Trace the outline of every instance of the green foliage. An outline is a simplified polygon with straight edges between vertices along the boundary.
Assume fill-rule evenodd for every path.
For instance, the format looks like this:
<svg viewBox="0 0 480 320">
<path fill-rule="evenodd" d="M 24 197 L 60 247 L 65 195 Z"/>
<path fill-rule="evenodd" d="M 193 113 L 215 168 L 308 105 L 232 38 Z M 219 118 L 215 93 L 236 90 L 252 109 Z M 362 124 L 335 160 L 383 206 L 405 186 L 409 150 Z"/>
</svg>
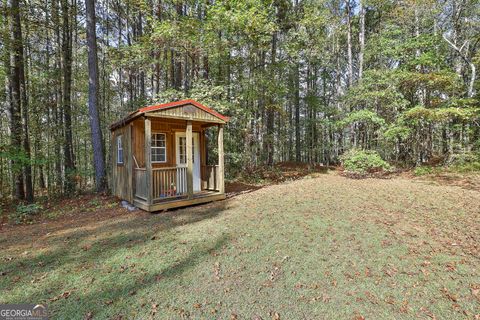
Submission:
<svg viewBox="0 0 480 320">
<path fill-rule="evenodd" d="M 424 122 L 435 123 L 447 122 L 455 120 L 463 122 L 470 121 L 477 117 L 480 109 L 476 108 L 462 108 L 452 107 L 431 109 L 423 106 L 417 106 L 410 109 L 403 113 L 402 116 L 412 124 L 417 124 L 422 121 Z"/>
<path fill-rule="evenodd" d="M 38 215 L 39 213 L 43 208 L 41 205 L 34 203 L 31 204 L 21 204 L 16 207 L 16 210 L 9 215 L 9 220 L 16 224 L 27 223 L 33 222 L 32 221 L 34 216 Z"/>
<path fill-rule="evenodd" d="M 462 153 L 456 153 L 452 155 L 449 159 L 448 164 L 451 168 L 453 170 L 457 172 L 469 172 L 480 171 L 480 152 L 464 152 Z"/>
<path fill-rule="evenodd" d="M 383 160 L 379 154 L 373 150 L 367 150 L 351 149 L 341 156 L 341 160 L 342 164 L 347 172 L 353 173 L 364 174 L 390 170 L 393 168 L 387 162 Z"/>
<path fill-rule="evenodd" d="M 419 166 L 414 169 L 414 174 L 417 176 L 422 176 L 434 173 L 436 169 L 430 166 Z"/>
<path fill-rule="evenodd" d="M 418 176 L 433 174 L 438 174 L 451 172 L 452 173 L 467 173 L 480 171 L 480 153 L 476 152 L 461 152 L 452 154 L 443 166 L 439 167 L 427 166 L 419 166 L 414 169 L 414 174 Z"/>
<path fill-rule="evenodd" d="M 345 98 L 345 103 L 351 107 L 358 107 L 360 106 L 372 110 L 376 110 L 377 114 L 379 108 L 384 112 L 388 112 L 392 110 L 403 110 L 408 104 L 408 102 L 402 92 L 403 91 L 398 90 L 399 80 L 401 77 L 401 71 L 397 70 L 369 70 L 366 71 L 362 80 L 348 92 Z"/>
<path fill-rule="evenodd" d="M 387 141 L 392 142 L 396 142 L 397 139 L 405 140 L 409 138 L 412 132 L 412 129 L 404 124 L 402 121 L 397 121 L 397 122 L 390 124 L 387 129 L 383 132 L 383 136 Z"/>
<path fill-rule="evenodd" d="M 379 117 L 377 113 L 367 110 L 358 110 L 360 111 L 355 111 L 348 114 L 345 118 L 340 121 L 339 120 L 339 125 L 342 127 L 355 123 L 363 123 L 367 124 L 376 125 L 377 127 L 381 127 L 385 125 L 385 121 L 383 118 Z"/>
</svg>

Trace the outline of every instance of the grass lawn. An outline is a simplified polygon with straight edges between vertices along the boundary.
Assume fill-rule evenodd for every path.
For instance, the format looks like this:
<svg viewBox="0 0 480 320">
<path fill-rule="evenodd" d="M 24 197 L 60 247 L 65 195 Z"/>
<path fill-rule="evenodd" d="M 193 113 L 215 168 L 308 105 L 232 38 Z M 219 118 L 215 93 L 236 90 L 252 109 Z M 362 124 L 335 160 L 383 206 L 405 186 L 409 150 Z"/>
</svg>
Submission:
<svg viewBox="0 0 480 320">
<path fill-rule="evenodd" d="M 300 180 L 266 187 L 219 202 L 152 215 L 140 211 L 129 213 L 123 208 L 104 206 L 92 211 L 80 212 L 76 216 L 29 226 L 6 227 L 0 234 L 0 303 L 46 303 L 56 319 L 146 319 L 150 318 L 251 319 L 392 319 L 430 318 L 437 319 L 480 319 L 480 192 L 455 186 L 439 185 L 405 178 L 352 180 L 330 173 L 306 177 Z"/>
</svg>

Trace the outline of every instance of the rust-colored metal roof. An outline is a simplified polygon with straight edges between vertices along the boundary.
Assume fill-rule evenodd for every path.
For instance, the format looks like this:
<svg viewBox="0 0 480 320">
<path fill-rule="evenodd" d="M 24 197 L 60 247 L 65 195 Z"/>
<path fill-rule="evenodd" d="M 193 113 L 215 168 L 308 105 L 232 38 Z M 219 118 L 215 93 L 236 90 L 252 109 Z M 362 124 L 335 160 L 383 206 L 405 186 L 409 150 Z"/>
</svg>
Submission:
<svg viewBox="0 0 480 320">
<path fill-rule="evenodd" d="M 196 101 L 191 99 L 184 100 L 155 105 L 143 107 L 131 113 L 119 121 L 116 122 L 111 125 L 110 128 L 112 130 L 125 125 L 134 119 L 146 113 L 154 111 L 176 107 L 190 104 L 195 106 L 212 115 L 226 122 L 229 122 L 229 117 L 223 115 L 204 105 L 203 105 Z"/>
</svg>

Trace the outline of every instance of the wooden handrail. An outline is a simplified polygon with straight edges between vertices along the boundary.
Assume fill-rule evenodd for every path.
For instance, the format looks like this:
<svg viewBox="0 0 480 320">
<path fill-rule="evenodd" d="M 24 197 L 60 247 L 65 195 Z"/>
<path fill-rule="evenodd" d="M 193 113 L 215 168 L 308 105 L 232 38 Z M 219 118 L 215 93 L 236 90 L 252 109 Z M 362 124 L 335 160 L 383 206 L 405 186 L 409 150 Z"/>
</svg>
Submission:
<svg viewBox="0 0 480 320">
<path fill-rule="evenodd" d="M 152 168 L 153 171 L 170 170 L 176 170 L 178 168 L 182 168 L 180 167 L 160 167 L 158 168 Z"/>
</svg>

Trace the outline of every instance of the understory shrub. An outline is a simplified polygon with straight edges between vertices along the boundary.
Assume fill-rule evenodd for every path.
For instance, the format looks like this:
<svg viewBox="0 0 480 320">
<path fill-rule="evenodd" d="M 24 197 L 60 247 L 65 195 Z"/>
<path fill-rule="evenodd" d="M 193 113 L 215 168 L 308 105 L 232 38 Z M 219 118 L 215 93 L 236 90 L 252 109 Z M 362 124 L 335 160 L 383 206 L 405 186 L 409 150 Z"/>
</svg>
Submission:
<svg viewBox="0 0 480 320">
<path fill-rule="evenodd" d="M 10 220 L 16 224 L 27 223 L 31 222 L 32 221 L 34 216 L 38 214 L 43 208 L 41 205 L 34 203 L 33 204 L 29 204 L 27 205 L 21 204 L 17 206 L 16 210 L 9 215 Z"/>
<path fill-rule="evenodd" d="M 392 169 L 391 165 L 381 158 L 381 157 L 376 151 L 372 150 L 366 150 L 352 149 L 343 154 L 340 158 L 341 162 L 343 166 L 347 172 L 352 173 L 364 175 L 370 173 L 388 171 Z"/>
<path fill-rule="evenodd" d="M 476 171 L 480 171 L 480 154 L 473 152 L 463 152 L 461 153 L 455 153 L 450 156 L 441 166 L 419 166 L 414 169 L 414 175 L 420 176 L 432 174 L 453 173 L 467 173 Z"/>
<path fill-rule="evenodd" d="M 414 174 L 417 176 L 421 176 L 431 174 L 435 172 L 436 171 L 435 168 L 434 168 L 430 166 L 419 166 L 414 169 Z"/>
<path fill-rule="evenodd" d="M 461 153 L 452 154 L 447 164 L 452 170 L 459 172 L 463 172 L 480 171 L 480 153 L 476 152 L 477 153 L 471 152 L 465 152 Z"/>
</svg>

